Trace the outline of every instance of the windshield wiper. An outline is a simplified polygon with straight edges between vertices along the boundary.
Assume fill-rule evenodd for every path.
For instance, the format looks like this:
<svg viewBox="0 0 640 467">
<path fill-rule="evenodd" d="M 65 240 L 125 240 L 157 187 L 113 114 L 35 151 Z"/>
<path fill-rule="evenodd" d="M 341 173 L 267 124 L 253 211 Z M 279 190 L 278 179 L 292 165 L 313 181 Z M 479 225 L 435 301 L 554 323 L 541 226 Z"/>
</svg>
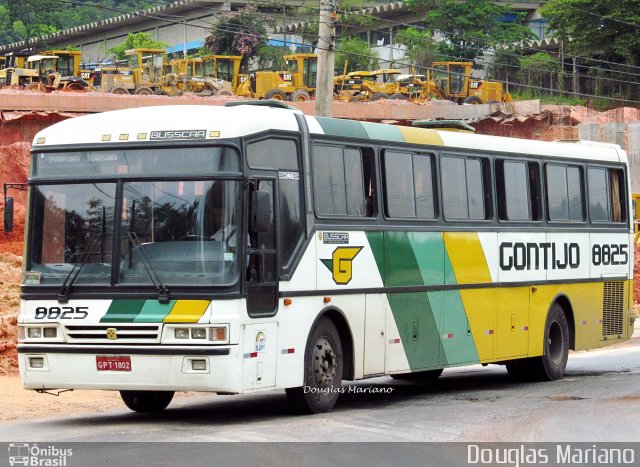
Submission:
<svg viewBox="0 0 640 467">
<path fill-rule="evenodd" d="M 78 276 L 81 270 L 88 261 L 99 241 L 103 236 L 102 232 L 97 232 L 90 238 L 89 248 L 83 253 L 83 257 L 79 263 L 75 263 L 72 269 L 67 276 L 57 297 L 58 303 L 65 303 L 68 301 L 71 288 Z"/>
<path fill-rule="evenodd" d="M 128 236 L 134 247 L 132 251 L 137 253 L 143 265 L 145 270 L 159 293 L 158 301 L 163 304 L 169 303 L 170 299 L 170 291 L 167 287 L 163 285 L 157 273 L 153 267 L 151 262 L 147 256 L 135 232 L 129 231 Z"/>
</svg>

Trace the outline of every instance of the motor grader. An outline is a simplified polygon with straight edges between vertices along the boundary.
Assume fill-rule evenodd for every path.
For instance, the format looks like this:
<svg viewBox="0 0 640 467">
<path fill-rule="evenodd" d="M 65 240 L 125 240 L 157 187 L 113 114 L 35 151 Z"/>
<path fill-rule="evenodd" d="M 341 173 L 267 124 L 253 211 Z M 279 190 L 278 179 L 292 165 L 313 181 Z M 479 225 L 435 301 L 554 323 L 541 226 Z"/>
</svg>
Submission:
<svg viewBox="0 0 640 467">
<path fill-rule="evenodd" d="M 257 71 L 248 75 L 240 76 L 240 83 L 236 91 L 236 95 L 250 97 L 257 99 L 265 99 L 300 102 L 309 101 L 315 94 L 317 71 L 317 54 L 292 54 L 283 56 L 285 63 L 285 71 Z"/>
<path fill-rule="evenodd" d="M 94 76 L 94 89 L 115 94 L 131 94 L 144 95 L 161 94 L 173 96 L 181 93 L 175 82 L 163 75 L 166 53 L 165 49 L 145 48 L 125 50 L 126 60 L 126 66 L 120 66 L 119 62 L 114 65 L 106 65 L 96 68 Z"/>
<path fill-rule="evenodd" d="M 338 99 L 350 101 L 373 101 L 390 98 L 397 99 L 407 99 L 401 92 L 401 88 L 396 81 L 396 77 L 402 73 L 399 69 L 380 69 L 372 71 L 354 71 L 334 78 L 334 93 Z"/>
<path fill-rule="evenodd" d="M 29 68 L 37 71 L 37 75 L 33 77 L 31 83 L 25 88 L 28 90 L 36 90 L 42 92 L 48 92 L 56 90 L 69 91 L 82 91 L 90 89 L 90 83 L 83 79 L 80 75 L 79 68 L 81 55 L 81 51 L 53 50 L 49 50 L 27 58 L 27 64 Z"/>
<path fill-rule="evenodd" d="M 203 65 L 203 76 L 206 77 L 224 81 L 229 83 L 232 91 L 234 94 L 236 92 L 241 80 L 241 76 L 248 77 L 245 75 L 240 75 L 240 68 L 243 56 L 219 55 L 210 55 L 201 57 Z"/>
<path fill-rule="evenodd" d="M 204 75 L 204 60 L 200 59 L 178 59 L 172 60 L 164 66 L 165 70 L 163 77 L 161 79 L 165 85 L 173 84 L 182 92 L 186 92 L 202 96 L 221 95 L 232 95 L 231 83 Z"/>
<path fill-rule="evenodd" d="M 512 102 L 512 97 L 509 92 L 504 91 L 502 83 L 488 81 L 472 78 L 471 73 L 473 63 L 469 62 L 433 62 L 429 74 L 433 89 L 437 88 L 436 93 L 444 98 L 460 104 L 476 104 L 506 102 Z"/>
</svg>

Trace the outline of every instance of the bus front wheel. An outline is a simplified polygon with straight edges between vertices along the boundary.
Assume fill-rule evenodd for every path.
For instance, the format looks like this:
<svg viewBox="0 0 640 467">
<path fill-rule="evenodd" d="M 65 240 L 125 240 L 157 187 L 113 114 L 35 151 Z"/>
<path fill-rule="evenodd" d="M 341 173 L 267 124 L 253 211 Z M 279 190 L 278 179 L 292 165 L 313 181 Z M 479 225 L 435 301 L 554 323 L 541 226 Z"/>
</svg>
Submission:
<svg viewBox="0 0 640 467">
<path fill-rule="evenodd" d="M 169 404 L 174 396 L 174 392 L 168 391 L 120 391 L 120 394 L 126 406 L 133 411 L 140 413 L 154 413 L 163 411 Z"/>
<path fill-rule="evenodd" d="M 287 397 L 290 403 L 297 412 L 309 414 L 327 412 L 333 408 L 341 391 L 341 384 L 343 373 L 343 357 L 341 341 L 335 326 L 328 317 L 321 317 L 309 336 L 305 352 L 304 369 L 304 387 L 286 388 Z"/>
<path fill-rule="evenodd" d="M 568 359 L 570 340 L 569 325 L 563 309 L 558 303 L 554 303 L 548 313 L 544 332 L 543 355 L 539 357 L 528 358 L 507 363 L 507 371 L 512 379 L 518 381 L 550 381 L 557 380 L 563 377 Z"/>
</svg>

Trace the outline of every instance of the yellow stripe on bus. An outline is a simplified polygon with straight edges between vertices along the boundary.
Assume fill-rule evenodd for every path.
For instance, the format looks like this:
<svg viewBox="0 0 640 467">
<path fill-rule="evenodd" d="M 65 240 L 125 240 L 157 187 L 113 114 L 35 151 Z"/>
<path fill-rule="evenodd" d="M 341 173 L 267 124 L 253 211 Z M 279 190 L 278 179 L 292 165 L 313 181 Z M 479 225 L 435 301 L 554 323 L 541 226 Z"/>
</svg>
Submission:
<svg viewBox="0 0 640 467">
<path fill-rule="evenodd" d="M 398 128 L 407 143 L 428 145 L 443 146 L 444 144 L 442 139 L 436 130 L 428 129 L 424 129 L 412 127 L 398 126 Z"/>
<path fill-rule="evenodd" d="M 473 232 L 448 232 L 443 234 L 445 245 L 455 276 L 457 284 L 490 284 L 492 281 L 484 252 L 477 233 Z M 494 357 L 494 334 L 490 333 L 495 327 L 495 288 L 483 289 L 461 290 L 460 294 L 474 340 L 480 362 L 491 361 Z"/>
<path fill-rule="evenodd" d="M 207 300 L 178 300 L 169 314 L 165 317 L 163 322 L 168 323 L 197 323 L 204 314 L 211 302 Z"/>
</svg>

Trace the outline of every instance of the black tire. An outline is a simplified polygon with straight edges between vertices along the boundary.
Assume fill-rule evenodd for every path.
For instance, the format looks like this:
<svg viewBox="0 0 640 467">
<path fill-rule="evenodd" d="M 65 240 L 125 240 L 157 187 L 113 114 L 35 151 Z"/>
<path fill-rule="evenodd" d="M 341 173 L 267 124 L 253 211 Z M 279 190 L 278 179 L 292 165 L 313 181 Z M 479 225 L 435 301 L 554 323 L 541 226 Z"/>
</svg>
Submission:
<svg viewBox="0 0 640 467">
<path fill-rule="evenodd" d="M 282 101 L 286 101 L 287 97 L 285 93 L 277 89 L 272 89 L 265 94 L 265 99 L 272 100 Z"/>
<path fill-rule="evenodd" d="M 382 92 L 376 92 L 372 94 L 371 101 L 376 101 L 382 99 L 389 99 L 389 97 L 386 93 Z"/>
<path fill-rule="evenodd" d="M 120 95 L 127 95 L 130 93 L 129 92 L 126 88 L 118 86 L 115 86 L 109 90 L 109 93 Z"/>
<path fill-rule="evenodd" d="M 44 84 L 40 82 L 33 82 L 29 84 L 28 84 L 26 88 L 24 89 L 27 91 L 32 91 L 45 93 L 48 91 L 47 90 Z"/>
<path fill-rule="evenodd" d="M 141 87 L 137 89 L 136 88 L 135 93 L 137 95 L 153 95 L 154 93 L 152 89 L 148 87 Z"/>
<path fill-rule="evenodd" d="M 443 373 L 443 369 L 439 369 L 435 370 L 432 370 L 401 374 L 389 375 L 394 379 L 398 380 L 415 381 L 424 381 L 422 382 L 435 381 Z"/>
<path fill-rule="evenodd" d="M 292 406 L 297 412 L 306 414 L 328 412 L 334 407 L 340 393 L 344 365 L 341 342 L 337 331 L 333 323 L 326 317 L 320 317 L 310 334 L 306 346 L 304 364 L 304 387 L 286 388 L 287 398 Z"/>
<path fill-rule="evenodd" d="M 406 100 L 409 98 L 405 95 L 400 93 L 396 93 L 391 95 L 391 99 L 400 100 Z"/>
<path fill-rule="evenodd" d="M 481 98 L 477 96 L 469 96 L 465 98 L 463 102 L 467 104 L 478 105 L 478 104 L 482 104 L 483 102 Z"/>
<path fill-rule="evenodd" d="M 140 413 L 155 413 L 163 411 L 169 404 L 174 396 L 174 392 L 168 391 L 120 391 L 120 394 L 126 406 L 133 411 Z"/>
<path fill-rule="evenodd" d="M 561 379 L 564 374 L 568 358 L 570 339 L 569 326 L 563 308 L 555 302 L 551 307 L 547 316 L 544 333 L 543 356 L 512 361 L 506 364 L 509 375 L 514 381 L 551 381 Z"/>
<path fill-rule="evenodd" d="M 288 97 L 290 97 L 290 101 L 295 102 L 306 102 L 311 100 L 310 96 L 308 92 L 302 89 L 297 89 Z"/>
</svg>

